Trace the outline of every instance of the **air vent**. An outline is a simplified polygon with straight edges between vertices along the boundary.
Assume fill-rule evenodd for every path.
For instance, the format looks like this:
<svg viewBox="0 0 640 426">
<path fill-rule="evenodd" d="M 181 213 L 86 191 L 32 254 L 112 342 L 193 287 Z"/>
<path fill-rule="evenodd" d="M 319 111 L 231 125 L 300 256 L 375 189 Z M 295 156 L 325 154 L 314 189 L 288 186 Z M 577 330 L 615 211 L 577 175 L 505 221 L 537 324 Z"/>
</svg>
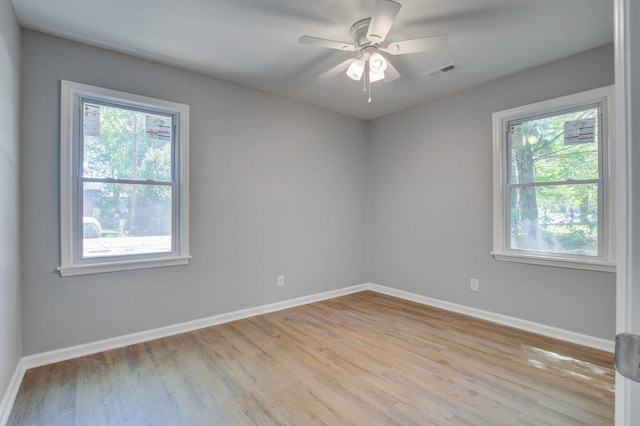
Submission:
<svg viewBox="0 0 640 426">
<path fill-rule="evenodd" d="M 445 73 L 449 73 L 460 69 L 460 68 L 461 67 L 454 63 L 452 63 L 432 70 L 423 74 L 431 77 L 435 77 L 441 75 Z"/>
</svg>

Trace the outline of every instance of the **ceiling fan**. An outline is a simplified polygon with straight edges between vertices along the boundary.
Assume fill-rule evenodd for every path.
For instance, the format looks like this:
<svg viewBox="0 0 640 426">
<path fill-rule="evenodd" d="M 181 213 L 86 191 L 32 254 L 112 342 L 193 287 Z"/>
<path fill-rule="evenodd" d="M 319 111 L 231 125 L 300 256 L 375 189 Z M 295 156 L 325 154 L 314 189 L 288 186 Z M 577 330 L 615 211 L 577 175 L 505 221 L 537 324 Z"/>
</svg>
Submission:
<svg viewBox="0 0 640 426">
<path fill-rule="evenodd" d="M 387 36 L 402 5 L 392 0 L 377 0 L 372 17 L 360 20 L 352 25 L 350 31 L 353 40 L 353 44 L 309 36 L 305 35 L 299 38 L 298 43 L 313 45 L 343 51 L 357 52 L 356 57 L 347 60 L 320 75 L 321 79 L 333 77 L 346 70 L 346 75 L 357 82 L 364 77 L 363 91 L 369 91 L 368 102 L 371 102 L 370 89 L 370 83 L 382 80 L 389 83 L 401 76 L 389 61 L 381 54 L 399 55 L 424 52 L 438 49 L 446 46 L 448 38 L 446 34 L 394 42 L 384 45 Z"/>
</svg>

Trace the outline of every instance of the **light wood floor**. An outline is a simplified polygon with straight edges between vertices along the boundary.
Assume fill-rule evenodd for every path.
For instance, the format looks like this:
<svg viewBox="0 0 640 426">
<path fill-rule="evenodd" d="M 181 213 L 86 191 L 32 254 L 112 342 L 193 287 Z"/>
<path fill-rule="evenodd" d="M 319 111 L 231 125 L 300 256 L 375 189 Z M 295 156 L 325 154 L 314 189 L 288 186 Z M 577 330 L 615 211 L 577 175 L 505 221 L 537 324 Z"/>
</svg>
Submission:
<svg viewBox="0 0 640 426">
<path fill-rule="evenodd" d="M 613 355 L 372 292 L 360 293 L 213 327 L 33 369 L 27 371 L 9 419 L 8 425 L 156 425 L 289 424 L 294 425 L 453 424 L 530 425 L 613 424 L 614 384 Z"/>
</svg>

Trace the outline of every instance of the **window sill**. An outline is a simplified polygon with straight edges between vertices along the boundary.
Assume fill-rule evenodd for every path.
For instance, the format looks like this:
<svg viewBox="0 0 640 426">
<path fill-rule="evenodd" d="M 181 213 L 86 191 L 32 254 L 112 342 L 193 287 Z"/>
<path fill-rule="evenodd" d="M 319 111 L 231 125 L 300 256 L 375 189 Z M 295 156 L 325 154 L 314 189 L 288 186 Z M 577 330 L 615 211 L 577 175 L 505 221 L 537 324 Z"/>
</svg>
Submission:
<svg viewBox="0 0 640 426">
<path fill-rule="evenodd" d="M 540 256 L 529 254 L 522 254 L 498 252 L 492 252 L 491 254 L 496 260 L 521 263 L 553 267 L 557 267 L 595 271 L 616 273 L 616 267 L 615 263 L 583 259 L 565 258 L 552 258 L 544 256 Z"/>
<path fill-rule="evenodd" d="M 185 265 L 189 263 L 191 256 L 176 256 L 174 257 L 169 257 L 153 259 L 136 260 L 102 263 L 97 263 L 63 266 L 56 268 L 62 277 L 114 272 L 141 269 Z"/>
</svg>

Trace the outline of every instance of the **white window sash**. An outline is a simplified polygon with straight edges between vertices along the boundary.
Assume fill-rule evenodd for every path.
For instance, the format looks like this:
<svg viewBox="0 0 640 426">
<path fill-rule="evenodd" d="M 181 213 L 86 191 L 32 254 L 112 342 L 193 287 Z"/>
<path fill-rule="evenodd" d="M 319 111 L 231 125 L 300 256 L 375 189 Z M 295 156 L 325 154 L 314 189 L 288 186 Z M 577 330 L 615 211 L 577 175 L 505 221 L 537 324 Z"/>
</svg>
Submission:
<svg viewBox="0 0 640 426">
<path fill-rule="evenodd" d="M 60 265 L 57 269 L 62 276 L 68 276 L 187 264 L 190 258 L 189 245 L 189 109 L 187 105 L 61 80 L 60 166 L 60 222 L 61 242 Z M 139 255 L 92 258 L 82 258 L 78 250 L 81 245 L 81 197 L 79 190 L 79 181 L 90 179 L 79 177 L 79 168 L 80 108 L 80 98 L 101 103 L 108 103 L 171 115 L 175 116 L 175 143 L 173 149 L 173 182 L 169 182 L 174 188 L 172 236 L 172 253 L 155 253 Z M 104 179 L 105 183 L 114 183 L 118 180 Z M 131 183 L 149 183 L 144 181 L 137 181 Z M 159 185 L 167 182 L 153 182 Z"/>
<path fill-rule="evenodd" d="M 493 249 L 491 253 L 494 258 L 499 260 L 548 266 L 615 272 L 615 184 L 613 171 L 615 168 L 614 107 L 614 85 L 494 113 L 493 121 Z M 600 111 L 601 122 L 600 165 L 601 175 L 598 179 L 518 184 L 509 183 L 509 151 L 507 124 L 522 121 L 533 116 L 556 115 L 565 111 L 602 103 L 604 109 Z M 598 219 L 601 223 L 599 231 L 599 256 L 590 256 L 519 250 L 510 248 L 509 233 L 509 193 L 511 187 L 536 186 L 548 186 L 552 184 L 577 184 L 591 182 L 598 184 L 599 204 Z"/>
</svg>

